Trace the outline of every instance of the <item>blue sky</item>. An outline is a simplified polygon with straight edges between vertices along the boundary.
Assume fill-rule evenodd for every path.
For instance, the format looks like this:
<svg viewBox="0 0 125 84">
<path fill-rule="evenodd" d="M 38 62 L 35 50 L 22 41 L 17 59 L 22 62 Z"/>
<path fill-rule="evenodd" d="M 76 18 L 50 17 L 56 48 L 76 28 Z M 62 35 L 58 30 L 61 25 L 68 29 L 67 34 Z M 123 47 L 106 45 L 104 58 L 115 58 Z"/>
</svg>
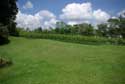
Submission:
<svg viewBox="0 0 125 84">
<path fill-rule="evenodd" d="M 38 15 L 38 13 L 42 15 L 46 11 L 48 11 L 47 15 L 49 13 L 50 15 L 53 14 L 53 18 L 56 20 L 64 20 L 62 21 L 69 23 L 67 22 L 72 23 L 77 23 L 82 22 L 81 19 L 79 18 L 81 18 L 82 17 L 82 21 L 83 20 L 87 22 L 97 21 L 94 19 L 95 20 L 87 18 L 87 21 L 86 18 L 87 17 L 90 17 L 88 16 L 83 17 L 82 16 L 80 17 L 78 17 L 79 13 L 78 15 L 77 12 L 81 12 L 81 15 L 83 12 L 83 15 L 85 14 L 86 15 L 88 11 L 94 12 L 92 13 L 94 14 L 96 19 L 98 19 L 97 15 L 98 16 L 108 18 L 113 16 L 117 16 L 119 12 L 125 10 L 125 0 L 18 0 L 18 5 L 20 13 L 21 12 L 19 16 L 18 14 L 18 19 L 17 23 L 20 22 L 21 22 L 20 19 L 22 17 L 21 14 L 26 17 L 27 14 L 27 16 L 30 15 L 34 17 L 32 18 L 36 17 L 34 15 Z M 68 15 L 73 15 L 77 17 L 74 18 L 66 18 L 64 17 L 68 17 Z M 86 6 L 82 8 L 83 9 L 82 12 L 80 8 L 80 10 L 77 11 L 76 9 L 80 7 L 82 7 L 82 5 Z M 21 27 L 24 27 L 30 24 L 27 23 L 29 22 L 25 22 L 23 26 Z M 72 14 L 70 14 L 70 9 L 72 10 Z M 62 15 L 63 17 L 63 19 L 59 17 Z M 42 24 L 45 22 L 43 21 L 40 23 Z M 102 20 L 98 20 L 97 22 L 101 21 Z M 46 21 L 46 24 L 49 24 L 49 22 L 47 23 Z M 24 23 L 19 23 L 20 25 Z M 51 19 L 49 20 L 52 20 L 52 16 Z M 88 8 L 88 9 L 86 8 L 87 6 Z M 43 12 L 42 10 L 43 10 L 45 11 Z M 70 20 L 73 19 L 73 21 Z M 64 9 L 65 11 L 62 10 Z M 100 15 L 97 14 L 99 13 Z M 69 11 L 68 9 L 69 7 Z M 78 19 L 80 19 L 79 21 Z M 87 4 L 88 3 L 90 4 Z M 92 10 L 89 10 L 90 9 Z M 76 20 L 78 21 L 75 21 Z"/>
<path fill-rule="evenodd" d="M 25 13 L 29 13 L 33 14 L 41 10 L 48 10 L 52 12 L 57 15 L 59 15 L 61 13 L 61 9 L 65 7 L 67 4 L 74 3 L 78 3 L 91 2 L 92 4 L 93 9 L 97 9 L 100 8 L 104 10 L 113 15 L 117 14 L 119 12 L 124 9 L 125 9 L 125 0 L 18 0 L 19 5 L 19 9 L 23 12 Z M 23 9 L 23 5 L 28 1 L 31 1 L 33 4 L 34 6 L 35 7 L 29 10 L 27 10 Z"/>
</svg>

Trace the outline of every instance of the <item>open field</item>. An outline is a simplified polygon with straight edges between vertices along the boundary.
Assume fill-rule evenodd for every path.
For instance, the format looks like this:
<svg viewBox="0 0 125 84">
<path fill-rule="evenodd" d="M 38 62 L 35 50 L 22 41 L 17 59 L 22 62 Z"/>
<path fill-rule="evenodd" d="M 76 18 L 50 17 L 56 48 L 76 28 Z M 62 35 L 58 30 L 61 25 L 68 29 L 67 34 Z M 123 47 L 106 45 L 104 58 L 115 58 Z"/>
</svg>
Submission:
<svg viewBox="0 0 125 84">
<path fill-rule="evenodd" d="M 7 45 L 0 46 L 0 56 L 5 56 L 13 60 L 13 65 L 11 66 L 0 69 L 0 84 L 125 84 L 125 46 L 102 45 L 88 45 L 69 43 L 56 41 L 40 39 L 33 39 L 19 38 L 11 37 L 11 43 Z"/>
</svg>

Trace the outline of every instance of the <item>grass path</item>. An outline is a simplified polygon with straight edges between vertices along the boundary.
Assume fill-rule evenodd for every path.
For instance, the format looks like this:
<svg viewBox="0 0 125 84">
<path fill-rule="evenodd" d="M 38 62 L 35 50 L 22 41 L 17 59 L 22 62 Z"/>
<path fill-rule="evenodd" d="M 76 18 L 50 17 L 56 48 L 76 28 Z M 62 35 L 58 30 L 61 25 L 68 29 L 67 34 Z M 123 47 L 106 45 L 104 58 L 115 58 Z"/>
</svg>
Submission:
<svg viewBox="0 0 125 84">
<path fill-rule="evenodd" d="M 85 45 L 69 43 L 40 39 L 31 39 L 19 38 L 11 37 L 11 43 L 7 45 L 1 46 L 0 47 L 0 56 L 7 56 L 7 57 L 12 59 L 14 63 L 12 66 L 1 69 L 0 70 L 0 84 L 125 84 L 125 46 L 121 46 L 103 45 L 98 46 L 96 45 Z"/>
</svg>

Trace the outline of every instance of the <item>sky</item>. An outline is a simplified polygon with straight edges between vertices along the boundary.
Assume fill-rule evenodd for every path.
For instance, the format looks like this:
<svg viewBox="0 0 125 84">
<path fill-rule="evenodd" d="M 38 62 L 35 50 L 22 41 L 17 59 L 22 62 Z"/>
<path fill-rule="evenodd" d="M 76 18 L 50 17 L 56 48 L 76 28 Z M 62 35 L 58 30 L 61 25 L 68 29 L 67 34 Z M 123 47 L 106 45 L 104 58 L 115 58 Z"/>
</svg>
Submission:
<svg viewBox="0 0 125 84">
<path fill-rule="evenodd" d="M 52 27 L 54 28 L 57 21 L 62 21 L 66 23 L 71 25 L 83 23 L 90 23 L 94 25 L 105 22 L 110 18 L 116 17 L 125 10 L 125 0 L 18 0 L 17 4 L 19 9 L 19 13 L 18 11 L 16 22 L 17 22 L 17 26 L 20 27 L 34 29 L 40 27 L 44 28 L 48 28 Z"/>
</svg>

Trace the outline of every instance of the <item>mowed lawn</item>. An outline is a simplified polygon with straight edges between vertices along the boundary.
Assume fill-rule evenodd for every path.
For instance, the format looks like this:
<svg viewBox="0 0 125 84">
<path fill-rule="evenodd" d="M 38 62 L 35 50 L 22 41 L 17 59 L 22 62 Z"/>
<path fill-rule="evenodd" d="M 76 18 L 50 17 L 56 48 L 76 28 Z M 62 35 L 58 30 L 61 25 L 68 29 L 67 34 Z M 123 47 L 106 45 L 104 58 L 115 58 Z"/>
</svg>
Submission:
<svg viewBox="0 0 125 84">
<path fill-rule="evenodd" d="M 7 45 L 0 46 L 0 56 L 4 56 L 8 58 L 13 60 L 13 65 L 0 69 L 0 84 L 125 84 L 125 46 L 102 45 L 89 45 L 77 44 L 62 42 L 50 40 L 38 39 L 33 39 L 19 38 L 11 37 L 11 43 Z"/>
</svg>

